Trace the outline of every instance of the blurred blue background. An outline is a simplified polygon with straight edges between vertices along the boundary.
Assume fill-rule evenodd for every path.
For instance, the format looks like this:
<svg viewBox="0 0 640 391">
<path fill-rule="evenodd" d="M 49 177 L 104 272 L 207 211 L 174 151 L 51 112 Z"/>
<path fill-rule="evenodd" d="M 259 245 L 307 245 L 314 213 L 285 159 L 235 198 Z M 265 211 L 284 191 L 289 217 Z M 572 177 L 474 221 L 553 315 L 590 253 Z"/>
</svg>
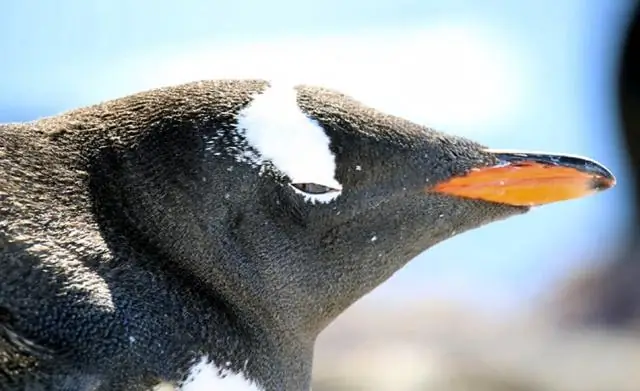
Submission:
<svg viewBox="0 0 640 391">
<path fill-rule="evenodd" d="M 419 299 L 430 296 L 454 297 L 492 308 L 505 308 L 530 303 L 579 265 L 606 260 L 625 237 L 630 207 L 626 163 L 616 131 L 618 123 L 613 86 L 619 34 L 631 1 L 577 0 L 524 2 L 509 0 L 470 1 L 464 0 L 295 1 L 289 0 L 219 2 L 200 0 L 181 1 L 61 1 L 26 0 L 0 4 L 0 122 L 29 120 L 147 88 L 197 79 L 221 77 L 286 76 L 341 89 L 374 106 L 456 134 L 467 136 L 492 147 L 543 150 L 587 155 L 607 165 L 618 176 L 618 187 L 608 192 L 579 200 L 553 205 L 458 236 L 426 252 L 365 300 Z"/>
</svg>

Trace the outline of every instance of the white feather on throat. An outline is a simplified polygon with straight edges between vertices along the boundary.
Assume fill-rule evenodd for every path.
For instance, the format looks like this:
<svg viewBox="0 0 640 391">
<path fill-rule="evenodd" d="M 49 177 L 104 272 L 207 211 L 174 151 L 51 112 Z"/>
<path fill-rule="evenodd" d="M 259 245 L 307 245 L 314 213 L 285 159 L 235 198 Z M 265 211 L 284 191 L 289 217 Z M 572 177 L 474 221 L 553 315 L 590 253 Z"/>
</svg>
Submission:
<svg viewBox="0 0 640 391">
<path fill-rule="evenodd" d="M 152 391 L 265 391 L 255 383 L 247 378 L 241 373 L 235 373 L 228 370 L 219 368 L 205 356 L 190 368 L 187 378 L 181 385 L 175 386 L 169 383 L 162 383 L 154 387 Z"/>
<path fill-rule="evenodd" d="M 293 187 L 290 187 L 311 203 L 329 203 L 340 195 L 342 187 L 335 177 L 336 168 L 335 157 L 330 148 L 330 140 L 321 125 L 304 114 L 297 102 L 297 92 L 293 84 L 284 83 L 270 85 L 261 93 L 255 95 L 251 103 L 240 112 L 238 118 L 238 130 L 246 139 L 247 143 L 261 155 L 253 157 L 258 164 L 268 160 L 279 170 L 288 176 L 293 183 L 310 183 L 322 185 L 336 190 L 325 194 L 307 194 Z"/>
</svg>

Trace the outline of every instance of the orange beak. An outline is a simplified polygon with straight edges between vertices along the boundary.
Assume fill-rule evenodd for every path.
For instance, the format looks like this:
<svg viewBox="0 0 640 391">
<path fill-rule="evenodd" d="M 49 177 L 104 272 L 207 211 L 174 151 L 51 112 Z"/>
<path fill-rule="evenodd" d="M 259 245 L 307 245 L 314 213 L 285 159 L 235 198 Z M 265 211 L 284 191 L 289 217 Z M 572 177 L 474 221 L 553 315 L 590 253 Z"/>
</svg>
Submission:
<svg viewBox="0 0 640 391">
<path fill-rule="evenodd" d="M 429 191 L 461 197 L 519 206 L 535 206 L 577 198 L 608 189 L 615 186 L 616 180 L 612 173 L 601 164 L 585 158 L 573 156 L 523 152 L 490 150 L 501 162 L 494 166 L 473 169 L 465 175 L 452 178 L 429 189 Z"/>
</svg>

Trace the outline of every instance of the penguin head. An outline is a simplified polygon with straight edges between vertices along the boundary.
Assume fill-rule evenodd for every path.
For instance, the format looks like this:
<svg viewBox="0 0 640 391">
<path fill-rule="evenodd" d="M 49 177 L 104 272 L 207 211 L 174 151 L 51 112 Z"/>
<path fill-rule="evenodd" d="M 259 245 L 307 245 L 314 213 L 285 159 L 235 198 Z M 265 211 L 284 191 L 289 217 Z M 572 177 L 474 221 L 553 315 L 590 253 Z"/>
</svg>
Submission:
<svg viewBox="0 0 640 391">
<path fill-rule="evenodd" d="M 351 304 L 383 282 L 413 258 L 430 247 L 453 236 L 488 223 L 527 212 L 531 207 L 578 197 L 613 186 L 616 180 L 606 168 L 590 160 L 574 156 L 512 151 L 496 151 L 464 138 L 448 135 L 398 117 L 382 113 L 334 90 L 304 85 L 293 86 L 265 83 L 259 84 L 237 84 L 235 88 L 244 88 L 248 98 L 234 110 L 206 115 L 202 118 L 227 118 L 213 125 L 196 124 L 204 139 L 202 153 L 206 175 L 197 186 L 201 198 L 196 201 L 200 223 L 199 235 L 212 238 L 210 251 L 201 252 L 187 261 L 207 283 L 238 306 L 249 308 L 262 320 L 267 319 L 285 328 L 314 335 Z M 188 232 L 179 235 L 187 242 Z"/>
</svg>

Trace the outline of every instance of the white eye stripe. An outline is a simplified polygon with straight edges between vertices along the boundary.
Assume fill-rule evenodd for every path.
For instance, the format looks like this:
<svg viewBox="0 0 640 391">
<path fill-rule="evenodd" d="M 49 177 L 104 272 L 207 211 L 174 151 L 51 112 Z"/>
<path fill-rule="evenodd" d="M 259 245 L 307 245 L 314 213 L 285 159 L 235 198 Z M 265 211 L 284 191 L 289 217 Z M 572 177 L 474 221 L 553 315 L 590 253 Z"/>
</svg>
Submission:
<svg viewBox="0 0 640 391">
<path fill-rule="evenodd" d="M 335 157 L 330 149 L 330 139 L 319 124 L 306 116 L 297 104 L 297 93 L 294 87 L 286 84 L 268 87 L 264 92 L 255 96 L 252 102 L 238 114 L 238 130 L 245 138 L 247 143 L 260 155 L 252 157 L 261 163 L 267 160 L 278 170 L 289 177 L 292 183 L 310 183 L 336 190 L 327 193 L 311 194 L 298 190 L 310 202 L 330 202 L 340 194 L 342 187 L 335 177 L 336 166 Z"/>
</svg>

